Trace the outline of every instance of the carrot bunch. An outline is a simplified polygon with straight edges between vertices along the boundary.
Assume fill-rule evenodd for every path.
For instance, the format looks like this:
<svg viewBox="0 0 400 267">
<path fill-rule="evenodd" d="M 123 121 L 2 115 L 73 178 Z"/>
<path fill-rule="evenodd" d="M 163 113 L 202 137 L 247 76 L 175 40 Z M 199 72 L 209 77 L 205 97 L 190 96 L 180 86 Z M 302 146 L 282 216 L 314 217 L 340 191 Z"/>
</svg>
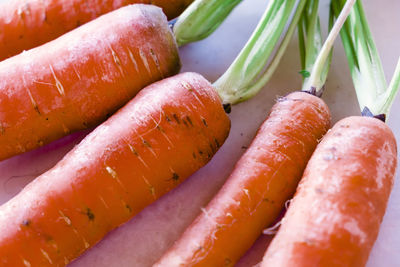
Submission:
<svg viewBox="0 0 400 267">
<path fill-rule="evenodd" d="M 216 90 L 204 77 L 194 73 L 184 73 L 163 80 L 153 84 L 140 91 L 136 97 L 91 133 L 53 168 L 37 178 L 15 197 L 0 207 L 0 239 L 0 263 L 4 265 L 17 266 L 37 266 L 66 265 L 96 243 L 110 231 L 127 221 L 148 205 L 175 187 L 210 160 L 229 135 L 230 121 L 223 108 L 223 103 L 228 101 L 223 96 L 221 89 Z M 285 24 L 289 19 L 295 1 L 279 1 L 285 3 L 285 11 L 281 21 Z M 256 53 L 258 69 L 262 69 L 267 59 L 264 53 Z M 284 32 L 284 25 L 277 28 L 271 25 L 274 29 L 274 40 L 278 43 L 280 35 Z M 139 14 L 142 10 L 158 11 L 154 7 L 132 6 L 124 8 L 136 9 Z M 244 50 L 250 48 L 256 52 L 258 46 L 254 45 L 255 35 Z M 233 63 L 235 69 L 241 64 L 245 72 L 250 71 L 238 61 Z M 119 56 L 120 62 L 124 62 L 123 57 Z M 237 88 L 247 84 L 239 83 Z M 296 13 L 302 13 L 299 7 Z M 241 54 L 243 60 L 246 54 Z"/>
<path fill-rule="evenodd" d="M 166 19 L 159 8 L 147 5 L 129 5 L 104 15 L 48 43 L 0 62 L 0 155 L 0 161 L 21 153 L 40 147 L 73 132 L 98 125 L 136 95 L 139 90 L 154 82 L 178 73 L 181 67 L 175 37 L 179 38 L 179 32 L 174 35 L 170 29 Z M 186 19 L 196 18 L 189 9 L 188 16 L 181 19 L 182 24 L 179 29 L 190 29 L 198 24 L 185 24 Z M 222 21 L 227 15 L 226 10 L 204 21 L 205 25 L 212 23 L 216 20 Z M 192 33 L 192 37 L 199 35 L 203 38 L 212 32 L 205 33 L 201 30 Z M 0 42 L 0 46 L 6 43 L 16 47 L 11 37 L 7 42 Z M 220 0 L 216 3 L 222 6 L 223 2 Z M 40 30 L 36 29 L 36 34 L 40 36 Z M 203 13 L 210 14 L 207 8 Z M 53 1 L 55 5 L 62 1 Z M 7 36 L 8 30 L 1 36 Z M 20 0 L 14 3 L 21 5 Z M 71 3 L 63 0 L 63 4 Z M 37 12 L 43 10 L 36 8 Z"/>
<path fill-rule="evenodd" d="M 24 51 L 46 43 L 102 15 L 127 5 L 134 4 L 152 4 L 161 7 L 169 19 L 177 17 L 193 0 L 130 0 L 126 1 L 118 0 L 96 1 L 72 0 L 65 1 L 61 0 L 41 1 L 43 0 L 7 0 L 0 3 L 0 43 L 0 61 Z"/>
<path fill-rule="evenodd" d="M 233 266 L 244 253 L 249 249 L 265 228 L 277 219 L 287 200 L 291 198 L 303 173 L 308 161 L 319 141 L 328 130 L 330 126 L 330 113 L 326 104 L 315 95 L 320 95 L 320 90 L 325 82 L 329 66 L 329 56 L 333 42 L 345 20 L 350 9 L 346 8 L 322 48 L 318 41 L 321 37 L 318 16 L 318 7 L 319 1 L 304 1 L 299 4 L 305 6 L 303 13 L 295 14 L 295 23 L 289 27 L 289 31 L 293 30 L 299 21 L 304 24 L 306 16 L 311 21 L 306 24 L 307 40 L 308 44 L 304 59 L 305 70 L 311 68 L 310 78 L 304 81 L 303 92 L 295 92 L 279 99 L 272 109 L 268 117 L 259 129 L 252 143 L 235 166 L 233 171 L 221 189 L 202 212 L 186 230 L 180 238 L 160 259 L 154 266 Z M 266 71 L 267 75 L 275 68 L 279 61 L 279 57 L 273 60 Z M 246 93 L 252 94 L 251 88 Z M 349 3 L 350 8 L 354 1 Z M 277 55 L 282 51 L 278 50 Z"/>
<path fill-rule="evenodd" d="M 361 1 L 357 2 L 341 34 L 363 116 L 354 116 L 343 119 L 336 124 L 323 139 L 312 156 L 305 171 L 300 185 L 284 219 L 281 228 L 265 254 L 261 266 L 365 266 L 374 243 L 378 235 L 380 224 L 383 218 L 394 181 L 394 177 L 397 164 L 397 146 L 395 138 L 391 130 L 384 122 L 400 85 L 400 60 L 391 84 L 387 86 L 380 61 L 363 9 Z M 332 1 L 331 9 L 336 15 L 345 1 Z"/>
</svg>

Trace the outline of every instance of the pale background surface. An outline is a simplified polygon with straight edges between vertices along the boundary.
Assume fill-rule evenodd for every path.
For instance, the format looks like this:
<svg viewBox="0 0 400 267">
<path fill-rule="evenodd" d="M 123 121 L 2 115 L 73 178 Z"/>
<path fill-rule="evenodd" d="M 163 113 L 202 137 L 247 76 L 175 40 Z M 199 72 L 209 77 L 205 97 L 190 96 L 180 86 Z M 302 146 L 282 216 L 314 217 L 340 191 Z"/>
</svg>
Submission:
<svg viewBox="0 0 400 267">
<path fill-rule="evenodd" d="M 212 161 L 208 165 L 191 177 L 180 186 L 143 211 L 128 223 L 111 233 L 101 242 L 73 263 L 72 267 L 95 266 L 151 266 L 179 236 L 185 228 L 200 213 L 200 208 L 206 204 L 222 185 L 237 160 L 244 151 L 242 147 L 249 144 L 258 127 L 267 115 L 277 96 L 284 95 L 291 91 L 300 89 L 299 63 L 296 37 L 294 38 L 278 70 L 271 81 L 257 97 L 247 102 L 234 107 L 230 115 L 232 122 L 232 130 L 228 140 Z M 215 81 L 226 69 L 250 35 L 267 4 L 267 0 L 246 0 L 238 7 L 216 33 L 207 40 L 181 48 L 183 71 L 198 71 L 211 81 Z M 36 176 L 50 168 L 88 133 L 84 132 L 72 135 L 38 150 L 4 161 L 0 163 L 0 203 L 4 203 Z M 400 54 L 400 0 L 363 0 L 370 25 L 383 60 L 383 64 L 388 78 L 392 75 L 397 59 Z M 367 267 L 390 267 L 400 266 L 400 182 L 396 181 L 378 239 L 372 252 Z M 332 68 L 323 98 L 331 108 L 334 122 L 348 115 L 359 115 L 359 110 L 342 47 L 339 41 L 334 56 Z M 262 237 L 237 266 L 252 266 L 260 260 L 265 250 L 268 237 Z M 395 133 L 397 140 L 400 140 L 400 96 L 395 103 L 388 123 Z M 329 1 L 323 0 L 322 9 L 325 16 Z"/>
</svg>

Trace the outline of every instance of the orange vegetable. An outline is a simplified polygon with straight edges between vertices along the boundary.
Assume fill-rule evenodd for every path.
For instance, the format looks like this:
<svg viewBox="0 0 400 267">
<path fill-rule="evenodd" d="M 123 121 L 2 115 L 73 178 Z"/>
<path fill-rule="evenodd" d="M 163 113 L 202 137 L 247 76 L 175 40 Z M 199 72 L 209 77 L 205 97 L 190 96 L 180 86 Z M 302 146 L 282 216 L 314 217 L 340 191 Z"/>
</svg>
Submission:
<svg viewBox="0 0 400 267">
<path fill-rule="evenodd" d="M 104 0 L 100 1 L 70 0 L 8 0 L 0 2 L 0 60 L 16 55 L 24 50 L 28 50 L 48 42 L 104 14 L 124 6 L 131 4 L 152 4 L 161 7 L 170 19 L 179 15 L 193 0 Z"/>
<path fill-rule="evenodd" d="M 283 208 L 285 203 L 293 194 L 302 175 L 304 169 L 319 140 L 329 128 L 330 122 L 330 115 L 327 106 L 321 99 L 304 92 L 296 92 L 278 100 L 267 119 L 260 128 L 252 144 L 236 165 L 232 173 L 223 187 L 182 236 L 158 262 L 155 266 L 232 266 L 252 245 L 265 228 L 275 220 Z"/>
<path fill-rule="evenodd" d="M 180 68 L 180 62 L 174 37 L 169 28 L 164 14 L 156 7 L 144 5 L 131 5 L 107 14 L 49 43 L 11 58 L 0 63 L 0 160 L 36 148 L 75 131 L 94 126 L 101 122 L 131 99 L 139 90 L 155 81 L 177 73 Z"/>
<path fill-rule="evenodd" d="M 230 127 L 230 121 L 223 109 L 221 101 L 211 84 L 198 74 L 186 73 L 169 78 L 145 88 L 129 103 L 91 133 L 62 160 L 52 169 L 37 178 L 14 198 L 0 207 L 0 266 L 57 266 L 66 264 L 100 240 L 108 232 L 131 218 L 142 209 L 176 186 L 194 172 L 207 163 L 227 138 Z"/>
<path fill-rule="evenodd" d="M 375 240 L 377 236 L 394 180 L 394 176 L 397 163 L 397 153 L 395 137 L 388 126 L 378 119 L 362 117 L 349 117 L 337 123 L 318 146 L 309 162 L 296 194 L 282 223 L 281 228 L 271 244 L 265 255 L 261 266 L 349 266 L 356 267 L 365 265 Z"/>
</svg>

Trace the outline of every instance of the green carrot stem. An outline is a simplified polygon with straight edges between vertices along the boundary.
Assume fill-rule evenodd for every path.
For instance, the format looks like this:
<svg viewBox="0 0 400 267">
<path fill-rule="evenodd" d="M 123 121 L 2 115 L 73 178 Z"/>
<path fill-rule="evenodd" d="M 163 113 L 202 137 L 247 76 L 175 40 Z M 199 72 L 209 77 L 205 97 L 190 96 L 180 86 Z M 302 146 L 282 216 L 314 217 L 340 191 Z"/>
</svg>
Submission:
<svg viewBox="0 0 400 267">
<path fill-rule="evenodd" d="M 250 86 L 249 86 L 247 91 L 242 97 L 245 99 L 252 97 L 258 93 L 265 85 L 271 78 L 273 74 L 277 68 L 289 44 L 294 33 L 301 16 L 303 8 L 305 4 L 305 0 L 304 2 L 300 2 L 298 7 L 289 26 L 284 38 L 278 48 L 270 63 L 261 76 Z"/>
<path fill-rule="evenodd" d="M 323 43 L 319 20 L 318 13 L 319 0 L 309 0 L 309 12 L 303 14 L 303 16 L 307 16 L 305 20 L 306 24 L 305 26 L 306 30 L 306 33 L 309 38 L 306 39 L 306 48 L 305 69 L 311 71 L 315 61 L 322 46 L 322 41 Z"/>
<path fill-rule="evenodd" d="M 181 14 L 174 25 L 173 29 L 178 45 L 181 46 L 188 43 L 204 39 L 214 32 L 232 11 L 242 0 L 196 0 Z"/>
<path fill-rule="evenodd" d="M 298 38 L 299 48 L 300 60 L 302 71 L 306 71 L 305 66 L 306 65 L 305 60 L 305 53 L 306 55 L 305 49 L 306 51 L 305 39 L 304 34 L 305 36 L 304 23 L 304 17 L 302 17 L 298 25 Z"/>
<path fill-rule="evenodd" d="M 353 6 L 356 0 L 347 0 L 347 1 L 337 19 L 329 34 L 318 55 L 314 65 L 312 69 L 310 78 L 304 82 L 303 90 L 306 91 L 314 92 L 318 95 L 320 94 L 326 79 L 326 65 L 329 59 L 334 42 L 347 18 L 350 13 Z"/>
<path fill-rule="evenodd" d="M 340 34 L 344 46 L 357 96 L 361 110 L 368 108 L 373 115 L 385 114 L 387 117 L 400 85 L 400 61 L 398 64 L 394 75 L 392 81 L 388 87 L 380 58 L 369 27 L 361 1 L 358 0 L 351 13 L 349 18 Z M 344 0 L 332 1 L 331 7 L 336 16 Z"/>
<path fill-rule="evenodd" d="M 306 0 L 300 0 L 297 5 L 295 0 L 271 0 L 258 25 L 246 45 L 232 64 L 228 69 L 214 84 L 224 103 L 235 104 L 244 101 L 253 96 L 261 89 L 270 78 L 283 54 L 287 46 L 297 24 L 305 4 Z M 276 47 L 285 28 L 289 21 L 294 10 L 295 12 L 293 18 L 285 37 L 282 43 L 270 65 L 266 68 L 267 63 Z"/>
<path fill-rule="evenodd" d="M 389 115 L 390 109 L 400 88 L 400 58 L 399 58 L 393 77 L 389 86 L 386 91 L 384 97 L 383 95 L 384 102 L 378 114 L 384 114 L 387 116 Z"/>
<path fill-rule="evenodd" d="M 323 39 L 322 41 L 322 37 L 319 20 L 318 13 L 319 0 L 308 0 L 304 11 L 301 19 L 298 26 L 299 46 L 300 50 L 301 68 L 300 74 L 302 74 L 303 78 L 303 84 L 305 84 L 309 78 L 312 68 L 320 50 L 321 50 Z"/>
</svg>

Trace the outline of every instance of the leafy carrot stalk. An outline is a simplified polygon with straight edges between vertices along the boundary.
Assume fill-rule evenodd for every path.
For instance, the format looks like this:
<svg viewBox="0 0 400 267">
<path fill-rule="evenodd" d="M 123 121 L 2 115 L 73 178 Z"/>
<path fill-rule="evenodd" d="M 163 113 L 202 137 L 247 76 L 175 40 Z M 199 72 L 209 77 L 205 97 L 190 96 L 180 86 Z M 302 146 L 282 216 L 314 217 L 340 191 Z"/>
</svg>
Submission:
<svg viewBox="0 0 400 267">
<path fill-rule="evenodd" d="M 363 9 L 361 1 L 357 1 L 341 34 L 363 115 L 350 117 L 341 120 L 333 127 L 318 146 L 308 164 L 299 187 L 284 219 L 277 235 L 266 252 L 261 266 L 365 266 L 379 231 L 379 227 L 384 215 L 389 196 L 394 182 L 394 177 L 397 164 L 397 146 L 395 138 L 389 127 L 382 121 L 386 117 L 398 89 L 400 77 L 400 64 L 398 65 L 392 82 L 387 89 L 380 61 Z M 332 9 L 336 16 L 344 1 L 332 1 Z"/>
<path fill-rule="evenodd" d="M 315 54 L 316 61 L 307 60 L 312 68 L 311 75 L 315 79 L 304 82 L 311 84 L 302 92 L 295 92 L 278 99 L 269 116 L 260 128 L 254 140 L 248 149 L 238 162 L 227 181 L 222 188 L 197 218 L 186 230 L 181 237 L 160 259 L 154 266 L 233 266 L 236 262 L 251 246 L 265 228 L 276 220 L 288 199 L 292 196 L 302 175 L 307 163 L 319 141 L 329 128 L 330 124 L 330 115 L 327 105 L 319 98 L 313 95 L 323 88 L 316 83 L 326 79 L 329 61 L 329 57 L 320 56 L 330 54 L 333 38 L 337 35 L 346 17 L 346 13 L 333 28 L 326 44 L 321 47 L 310 41 L 305 56 L 309 59 Z M 253 94 L 253 89 L 260 85 L 262 80 L 270 74 L 276 66 L 279 57 L 275 57 L 260 80 L 255 83 L 255 87 L 240 86 L 242 91 L 232 90 L 228 91 L 227 99 L 233 103 L 242 101 L 242 95 L 247 96 Z M 314 19 L 312 22 L 307 22 L 307 40 L 315 40 L 316 36 L 320 36 L 318 20 Z M 309 12 L 315 18 L 318 10 L 318 1 L 308 1 L 302 21 L 307 17 Z M 295 29 L 306 1 L 300 3 L 301 7 L 299 13 L 295 13 L 292 23 L 289 27 L 289 32 Z M 264 40 L 272 34 L 266 30 L 253 34 L 260 40 Z M 235 62 L 248 62 L 244 56 Z M 244 49 L 245 53 L 256 55 L 249 49 Z M 229 80 L 222 76 L 218 83 Z M 231 67 L 225 75 L 230 74 L 235 68 Z M 234 80 L 231 84 L 240 84 Z M 319 72 L 321 65 L 324 71 Z M 271 3 L 271 8 L 277 3 Z M 227 85 L 218 89 L 230 87 Z M 317 30 L 311 32 L 312 27 Z M 284 45 L 288 39 L 284 39 Z M 278 55 L 282 51 L 278 49 Z M 318 75 L 313 74 L 316 70 Z"/>
<path fill-rule="evenodd" d="M 176 186 L 209 161 L 228 136 L 230 123 L 222 104 L 227 101 L 219 96 L 216 89 L 200 75 L 192 73 L 185 73 L 158 82 L 144 89 L 129 103 L 91 133 L 72 151 L 52 169 L 37 178 L 15 197 L 0 208 L 0 234 L 0 265 L 19 266 L 38 266 L 65 265 L 91 247 L 113 229 L 127 221 L 145 207 Z M 155 10 L 150 7 L 141 7 L 144 9 Z"/>
<path fill-rule="evenodd" d="M 0 160 L 36 148 L 75 131 L 96 125 L 127 102 L 143 87 L 165 77 L 176 74 L 180 68 L 180 62 L 177 47 L 173 36 L 168 26 L 167 21 L 161 10 L 153 6 L 139 5 L 131 5 L 107 14 L 49 43 L 11 58 L 0 63 Z"/>
<path fill-rule="evenodd" d="M 127 5 L 132 4 L 152 4 L 161 7 L 170 19 L 174 18 L 180 14 L 193 0 L 130 0 L 126 1 L 114 0 L 105 1 L 61 0 L 44 1 L 34 0 L 9 0 L 0 2 L 0 33 L 0 61 L 24 51 L 46 43 L 102 15 Z"/>
<path fill-rule="evenodd" d="M 388 86 L 385 78 L 383 69 L 380 58 L 375 45 L 369 28 L 361 1 L 357 1 L 356 6 L 350 16 L 351 20 L 347 22 L 341 32 L 341 36 L 347 57 L 357 96 L 361 110 L 365 113 L 371 113 L 374 115 L 387 115 L 398 91 L 400 80 L 400 60 L 392 80 Z M 332 3 L 332 9 L 336 14 L 343 1 L 340 1 L 336 3 Z"/>
<path fill-rule="evenodd" d="M 205 38 L 215 31 L 219 26 L 237 5 L 243 1 L 241 0 L 195 0 L 178 18 L 173 28 L 176 39 L 179 46 L 192 42 L 200 40 Z"/>
</svg>

